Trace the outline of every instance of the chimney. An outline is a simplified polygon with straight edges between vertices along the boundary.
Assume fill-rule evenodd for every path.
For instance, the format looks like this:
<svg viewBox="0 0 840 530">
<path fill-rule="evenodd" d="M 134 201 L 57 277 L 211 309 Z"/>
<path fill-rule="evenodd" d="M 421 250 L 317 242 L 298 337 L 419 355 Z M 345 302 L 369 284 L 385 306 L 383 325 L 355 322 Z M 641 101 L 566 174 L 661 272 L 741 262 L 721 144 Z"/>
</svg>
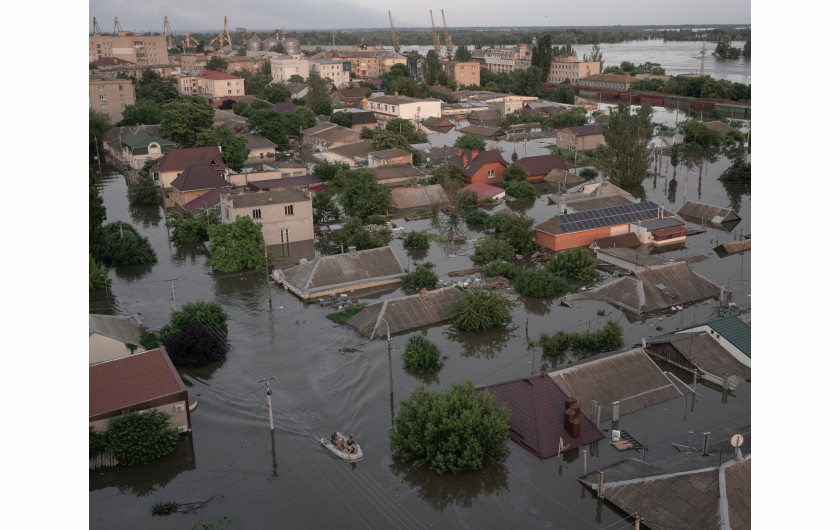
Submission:
<svg viewBox="0 0 840 530">
<path fill-rule="evenodd" d="M 463 167 L 466 168 L 467 166 L 467 157 L 465 154 L 463 157 Z"/>
<path fill-rule="evenodd" d="M 355 254 L 356 252 L 356 248 L 355 246 L 352 246 L 348 247 L 348 253 L 351 254 Z"/>
<path fill-rule="evenodd" d="M 461 157 L 463 153 L 462 152 L 462 148 L 458 148 L 458 156 Z"/>
<path fill-rule="evenodd" d="M 472 150 L 471 155 L 471 160 L 474 160 L 478 155 L 479 150 Z"/>
<path fill-rule="evenodd" d="M 580 436 L 581 420 L 581 413 L 580 406 L 576 398 L 570 397 L 567 403 L 567 407 L 564 413 L 564 429 L 571 437 L 576 438 Z"/>
</svg>

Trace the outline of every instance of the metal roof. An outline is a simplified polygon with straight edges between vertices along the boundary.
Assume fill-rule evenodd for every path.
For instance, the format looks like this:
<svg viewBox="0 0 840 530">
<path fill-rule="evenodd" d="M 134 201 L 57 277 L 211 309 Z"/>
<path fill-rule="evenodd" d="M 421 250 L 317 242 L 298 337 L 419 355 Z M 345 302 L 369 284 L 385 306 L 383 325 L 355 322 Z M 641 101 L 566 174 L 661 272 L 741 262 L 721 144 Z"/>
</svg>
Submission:
<svg viewBox="0 0 840 530">
<path fill-rule="evenodd" d="M 725 318 L 708 322 L 707 325 L 729 341 L 746 355 L 751 358 L 751 326 L 742 321 L 738 316 L 731 316 Z"/>
<path fill-rule="evenodd" d="M 144 330 L 141 324 L 132 317 L 94 314 L 89 314 L 89 335 L 97 334 L 125 343 L 140 345 L 140 336 Z"/>
<path fill-rule="evenodd" d="M 326 291 L 353 287 L 360 289 L 380 281 L 402 277 L 406 273 L 390 246 L 373 249 L 322 257 L 291 268 L 286 272 L 283 284 L 293 292 L 303 298 L 309 298 Z"/>
<path fill-rule="evenodd" d="M 432 185 L 422 186 L 407 188 L 396 188 L 391 191 L 391 205 L 398 209 L 413 208 L 432 205 L 449 203 L 448 197 L 439 183 Z"/>
<path fill-rule="evenodd" d="M 363 335 L 371 339 L 384 337 L 389 329 L 391 334 L 414 329 L 434 325 L 449 319 L 449 312 L 453 305 L 464 296 L 463 291 L 453 286 L 395 299 L 391 299 L 368 305 L 361 311 L 348 320 L 347 324 L 355 328 Z"/>
<path fill-rule="evenodd" d="M 638 223 L 638 225 L 650 231 L 658 230 L 666 228 L 679 227 L 684 226 L 684 223 L 672 217 L 667 217 L 665 218 L 655 219 Z"/>
<path fill-rule="evenodd" d="M 721 207 L 694 201 L 688 201 L 681 207 L 677 213 L 683 217 L 689 217 L 721 223 L 741 219 L 733 210 Z"/>
<path fill-rule="evenodd" d="M 660 213 L 659 206 L 651 200 L 641 203 L 632 203 L 560 215 L 536 226 L 535 229 L 553 235 L 565 234 L 631 223 L 659 218 Z M 667 211 L 664 215 L 672 215 Z"/>
</svg>

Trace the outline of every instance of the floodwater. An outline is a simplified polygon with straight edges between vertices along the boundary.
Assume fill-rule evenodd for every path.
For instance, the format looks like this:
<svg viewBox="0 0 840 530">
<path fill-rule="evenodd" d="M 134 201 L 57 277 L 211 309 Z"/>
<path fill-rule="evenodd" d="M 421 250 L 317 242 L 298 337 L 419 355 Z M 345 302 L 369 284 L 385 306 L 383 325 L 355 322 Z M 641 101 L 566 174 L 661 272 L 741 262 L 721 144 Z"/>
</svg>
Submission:
<svg viewBox="0 0 840 530">
<path fill-rule="evenodd" d="M 350 328 L 329 322 L 324 316 L 335 309 L 304 303 L 266 279 L 265 271 L 220 274 L 208 267 L 206 245 L 170 246 L 160 211 L 128 208 L 125 178 L 108 174 L 100 183 L 109 220 L 129 221 L 150 240 L 158 256 L 157 264 L 111 269 L 111 298 L 90 300 L 90 312 L 126 315 L 138 312 L 145 325 L 157 329 L 167 322 L 172 306 L 172 284 L 177 307 L 191 300 L 215 300 L 229 313 L 230 352 L 226 360 L 203 368 L 179 370 L 199 405 L 192 415 L 193 433 L 181 437 L 176 453 L 142 467 L 97 470 L 89 474 L 90 528 L 185 529 L 196 523 L 232 518 L 234 528 L 433 528 L 622 528 L 632 525 L 632 520 L 582 487 L 576 479 L 584 473 L 581 452 L 541 461 L 510 441 L 505 456 L 490 461 L 483 471 L 444 476 L 393 461 L 387 433 L 391 425 L 387 347 L 385 340 L 369 341 Z M 529 299 L 510 293 L 517 303 L 511 326 L 479 335 L 451 332 L 445 324 L 421 330 L 446 356 L 442 370 L 423 380 L 403 370 L 400 356 L 410 332 L 393 336 L 394 408 L 421 383 L 440 390 L 469 377 L 478 387 L 558 369 L 578 358 L 543 359 L 539 348 L 529 348 L 527 339 L 559 330 L 576 331 L 600 328 L 609 318 L 621 321 L 626 345 L 715 317 L 715 304 L 699 303 L 667 314 L 638 318 L 599 301 L 577 301 L 574 308 L 562 307 L 558 298 Z M 675 211 L 688 199 L 729 207 L 734 201 L 743 220 L 729 231 L 711 228 L 661 257 L 692 257 L 695 271 L 716 283 L 730 286 L 735 311 L 750 309 L 750 252 L 720 259 L 711 248 L 750 232 L 750 195 L 725 190 L 716 177 L 730 162 L 723 156 L 717 162 L 706 159 L 692 167 L 679 166 L 670 188 L 672 169 L 666 157 L 665 177 L 644 181 L 645 197 Z M 701 385 L 693 408 L 687 398 L 678 398 L 621 418 L 620 426 L 650 448 L 646 453 L 618 453 L 605 440 L 589 450 L 588 472 L 629 457 L 651 461 L 674 453 L 672 443 L 687 443 L 688 433 L 750 425 L 750 384 L 744 382 L 724 404 L 719 391 Z M 447 272 L 467 268 L 478 233 L 462 226 L 468 240 L 452 248 L 438 243 L 410 259 L 435 263 L 438 275 L 449 283 Z M 353 465 L 339 460 L 320 447 L 318 438 L 336 430 L 352 433 L 366 451 L 364 460 Z M 533 201 L 507 205 L 541 222 L 559 213 L 542 195 Z M 207 502 L 193 513 L 152 518 L 151 505 L 171 501 L 180 503 Z M 272 401 L 276 430 L 270 434 L 265 388 L 258 380 L 271 376 Z M 407 230 L 440 229 L 429 219 L 396 223 Z M 366 300 L 401 296 L 399 288 L 364 295 Z M 407 265 L 410 258 L 396 239 L 389 244 Z M 527 155 L 541 153 L 529 143 Z"/>
</svg>

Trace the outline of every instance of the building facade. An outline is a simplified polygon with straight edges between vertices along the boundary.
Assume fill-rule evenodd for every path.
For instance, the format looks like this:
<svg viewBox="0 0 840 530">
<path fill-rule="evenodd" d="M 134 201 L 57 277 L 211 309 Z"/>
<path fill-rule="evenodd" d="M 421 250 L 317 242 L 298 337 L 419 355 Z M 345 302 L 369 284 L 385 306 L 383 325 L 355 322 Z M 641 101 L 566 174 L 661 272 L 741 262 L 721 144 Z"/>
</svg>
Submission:
<svg viewBox="0 0 840 530">
<path fill-rule="evenodd" d="M 195 95 L 203 97 L 208 100 L 208 103 L 212 103 L 215 99 L 230 96 L 241 96 L 245 94 L 244 87 L 244 79 L 228 73 L 209 70 L 204 70 L 195 75 L 184 75 L 180 78 L 178 88 L 181 95 Z"/>
<path fill-rule="evenodd" d="M 265 242 L 268 246 L 314 240 L 314 230 L 311 199 L 307 193 L 294 189 L 232 195 L 224 195 L 220 197 L 222 223 L 233 223 L 238 216 L 246 216 L 261 224 Z"/>
<path fill-rule="evenodd" d="M 596 74 L 600 74 L 600 62 L 588 62 L 580 61 L 577 56 L 557 56 L 552 59 L 549 71 L 547 82 L 557 84 L 563 83 L 568 78 L 574 85 L 574 81 Z"/>
<path fill-rule="evenodd" d="M 169 62 L 165 36 L 156 36 L 136 34 L 131 32 L 119 31 L 117 35 L 99 34 L 89 35 L 89 63 L 105 57 L 115 57 L 141 65 L 165 64 Z"/>
<path fill-rule="evenodd" d="M 377 78 L 381 75 L 389 72 L 391 68 L 396 64 L 408 65 L 408 61 L 406 57 L 390 50 L 331 50 L 319 53 L 311 57 L 310 60 L 335 60 L 346 61 L 350 63 L 351 71 L 361 78 Z"/>
<path fill-rule="evenodd" d="M 126 106 L 131 105 L 135 103 L 135 96 L 134 87 L 131 81 L 124 79 L 104 79 L 97 76 L 91 76 L 89 79 L 89 103 L 91 108 L 108 116 L 112 124 L 122 121 L 122 113 Z"/>
<path fill-rule="evenodd" d="M 460 62 L 450 61 L 441 63 L 445 72 L 449 78 L 454 79 L 459 86 L 463 85 L 466 86 L 475 85 L 480 86 L 480 67 L 479 63 L 473 62 Z"/>
<path fill-rule="evenodd" d="M 415 122 L 419 122 L 430 117 L 441 118 L 441 100 L 428 100 L 399 96 L 381 96 L 364 101 L 364 109 L 373 111 L 379 127 L 384 128 L 388 121 L 397 118 L 402 118 Z"/>
<path fill-rule="evenodd" d="M 329 78 L 333 83 L 336 88 L 347 88 L 350 84 L 350 73 L 351 65 L 349 61 L 329 60 L 309 60 L 309 72 L 318 74 L 321 78 L 325 79 Z"/>
<path fill-rule="evenodd" d="M 556 136 L 556 146 L 561 149 L 566 150 L 588 151 L 596 148 L 600 145 L 606 144 L 603 134 L 603 126 L 600 124 L 591 124 L 587 125 L 568 127 L 557 131 Z"/>
<path fill-rule="evenodd" d="M 271 75 L 275 82 L 288 82 L 293 75 L 298 75 L 305 80 L 309 77 L 309 61 L 299 56 L 279 56 L 270 58 Z"/>
</svg>

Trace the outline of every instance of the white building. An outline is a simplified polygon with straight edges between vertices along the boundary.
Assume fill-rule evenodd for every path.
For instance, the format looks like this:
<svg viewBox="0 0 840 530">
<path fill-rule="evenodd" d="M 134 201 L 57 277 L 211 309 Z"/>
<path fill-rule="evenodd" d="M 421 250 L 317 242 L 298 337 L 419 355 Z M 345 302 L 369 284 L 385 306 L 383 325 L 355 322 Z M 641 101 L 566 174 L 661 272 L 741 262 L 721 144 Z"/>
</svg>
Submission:
<svg viewBox="0 0 840 530">
<path fill-rule="evenodd" d="M 322 79 L 330 78 L 337 89 L 345 88 L 350 85 L 350 72 L 349 68 L 345 69 L 341 61 L 333 60 L 309 60 L 309 71 L 318 73 Z"/>
<path fill-rule="evenodd" d="M 395 95 L 396 96 L 384 96 L 372 98 L 363 102 L 366 110 L 373 111 L 376 118 L 378 127 L 383 128 L 388 121 L 397 118 L 407 119 L 416 123 L 430 117 L 441 118 L 441 101 L 437 100 L 413 98 Z"/>
<path fill-rule="evenodd" d="M 275 82 L 287 82 L 292 75 L 300 75 L 305 81 L 309 76 L 309 62 L 305 59 L 299 56 L 279 56 L 270 58 L 271 75 Z"/>
</svg>

